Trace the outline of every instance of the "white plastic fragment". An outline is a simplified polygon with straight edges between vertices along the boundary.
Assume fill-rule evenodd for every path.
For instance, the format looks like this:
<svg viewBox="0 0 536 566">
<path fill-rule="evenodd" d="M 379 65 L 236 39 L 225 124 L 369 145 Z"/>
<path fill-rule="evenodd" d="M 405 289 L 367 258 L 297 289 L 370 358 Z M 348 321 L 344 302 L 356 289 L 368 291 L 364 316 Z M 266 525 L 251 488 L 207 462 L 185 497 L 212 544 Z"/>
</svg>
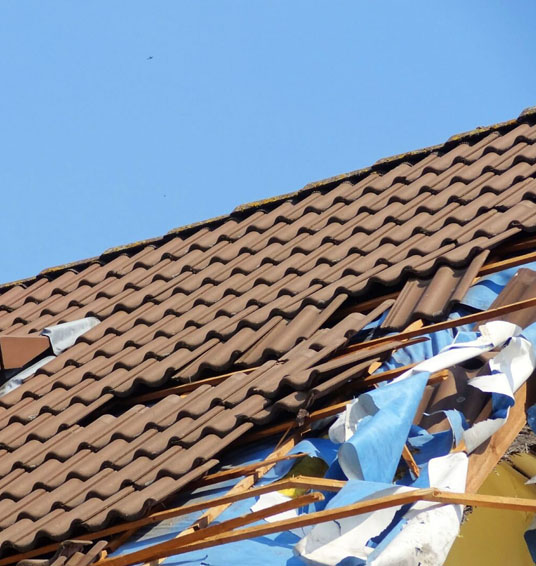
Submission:
<svg viewBox="0 0 536 566">
<path fill-rule="evenodd" d="M 306 537 L 300 540 L 295 547 L 295 551 L 305 563 L 314 566 L 334 566 L 349 556 L 365 560 L 374 551 L 373 547 L 367 546 L 367 542 L 381 533 L 392 521 L 396 513 L 402 506 L 396 506 L 335 521 L 315 525 Z M 393 487 L 376 492 L 361 500 L 363 501 L 409 491 L 412 489 L 404 486 L 393 486 Z"/>
<path fill-rule="evenodd" d="M 477 376 L 469 381 L 470 385 L 486 393 L 497 394 L 510 398 L 510 402 L 513 406 L 515 393 L 533 372 L 536 366 L 536 360 L 532 344 L 523 337 L 514 337 L 489 364 L 492 371 L 491 375 Z M 508 418 L 508 414 L 503 418 L 490 418 L 476 424 L 464 432 L 464 440 L 467 452 L 470 453 L 488 439 L 501 428 Z"/>
<path fill-rule="evenodd" d="M 27 368 L 18 373 L 12 377 L 7 381 L 0 387 L 0 397 L 6 394 L 20 386 L 23 382 L 34 374 L 39 368 L 43 366 L 50 361 L 56 357 L 54 356 L 48 356 L 41 359 Z"/>
<path fill-rule="evenodd" d="M 269 507 L 289 501 L 291 498 L 282 494 L 282 493 L 276 491 L 260 495 L 255 503 L 250 508 L 253 512 L 265 509 Z M 291 509 L 291 510 L 267 517 L 263 518 L 266 522 L 271 523 L 280 520 L 296 518 L 298 515 L 298 509 Z M 290 529 L 290 532 L 301 538 L 305 536 L 310 531 L 312 527 L 301 527 L 294 529 Z"/>
<path fill-rule="evenodd" d="M 87 317 L 74 321 L 68 322 L 45 328 L 41 334 L 49 337 L 54 354 L 57 356 L 75 343 L 78 338 L 95 326 L 101 321 L 94 317 Z"/>
<path fill-rule="evenodd" d="M 364 398 L 358 397 L 347 405 L 345 411 L 339 414 L 335 422 L 329 427 L 329 437 L 331 441 L 337 444 L 342 444 L 351 438 L 356 431 L 360 421 L 365 417 L 376 412 L 375 406 L 368 406 Z"/>
<path fill-rule="evenodd" d="M 441 505 L 431 502 L 416 502 L 405 516 L 407 523 L 397 536 L 393 538 L 385 548 L 379 546 L 376 552 L 371 555 L 366 563 L 372 566 L 442 566 L 459 532 L 460 525 L 463 515 L 463 505 Z M 465 453 L 455 453 L 439 458 L 431 459 L 428 466 L 430 485 L 446 491 L 464 492 L 466 483 L 468 460 Z"/>
<path fill-rule="evenodd" d="M 250 508 L 253 513 L 291 500 L 291 498 L 280 493 L 280 492 L 275 491 L 260 495 L 257 501 Z M 293 509 L 274 515 L 265 518 L 265 521 L 272 522 L 285 519 L 289 519 L 297 517 L 298 515 L 297 509 Z"/>
<path fill-rule="evenodd" d="M 438 354 L 418 364 L 392 381 L 400 381 L 416 373 L 423 372 L 427 372 L 432 373 L 443 370 L 466 361 L 492 349 L 503 345 L 508 339 L 518 335 L 522 332 L 521 328 L 515 324 L 503 321 L 494 321 L 483 324 L 479 328 L 481 335 L 476 340 L 458 343 L 455 342 L 445 348 Z"/>
</svg>

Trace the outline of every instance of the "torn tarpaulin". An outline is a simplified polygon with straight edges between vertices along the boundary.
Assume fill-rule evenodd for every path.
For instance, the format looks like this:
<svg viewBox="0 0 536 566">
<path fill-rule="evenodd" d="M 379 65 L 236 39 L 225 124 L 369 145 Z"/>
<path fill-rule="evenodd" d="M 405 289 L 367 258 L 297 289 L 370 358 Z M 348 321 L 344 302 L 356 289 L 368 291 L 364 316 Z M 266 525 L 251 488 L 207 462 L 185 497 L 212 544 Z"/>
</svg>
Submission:
<svg viewBox="0 0 536 566">
<path fill-rule="evenodd" d="M 478 376 L 469 381 L 470 385 L 491 394 L 492 406 L 490 418 L 475 424 L 464 432 L 464 440 L 469 454 L 505 424 L 510 409 L 515 403 L 514 394 L 533 372 L 536 365 L 536 360 L 533 345 L 523 337 L 515 337 L 489 363 L 491 374 Z M 528 336 L 533 332 L 527 332 Z"/>
<path fill-rule="evenodd" d="M 477 333 L 459 333 L 454 342 L 442 349 L 439 353 L 432 357 L 423 361 L 416 366 L 407 371 L 393 381 L 401 381 L 418 372 L 425 372 L 433 373 L 448 368 L 466 361 L 491 350 L 504 344 L 512 337 L 521 334 L 521 328 L 514 324 L 503 321 L 493 321 L 480 325 Z"/>
<path fill-rule="evenodd" d="M 339 452 L 339 463 L 346 476 L 351 479 L 363 479 L 369 481 L 392 482 L 417 409 L 430 374 L 467 360 L 502 345 L 512 337 L 520 333 L 522 329 L 508 322 L 496 321 L 481 325 L 475 339 L 470 341 L 455 342 L 445 348 L 435 356 L 422 362 L 406 372 L 389 384 L 361 395 L 347 407 L 345 411 L 330 428 L 330 440 L 342 443 Z M 533 365 L 528 375 L 518 367 L 526 365 L 526 359 L 520 360 L 521 350 L 512 345 L 504 356 L 510 361 L 498 361 L 498 366 L 517 364 L 511 371 L 516 370 L 524 375 L 523 380 L 530 375 Z M 523 353 L 532 352 L 532 346 L 524 339 L 520 338 L 513 344 L 524 344 Z M 462 415 L 456 421 L 463 420 Z"/>
<path fill-rule="evenodd" d="M 536 341 L 536 323 L 522 330 L 517 325 L 503 321 L 493 321 L 479 326 L 480 335 L 466 342 L 462 334 L 460 342 L 455 341 L 452 345 L 445 348 L 437 355 L 417 365 L 394 380 L 394 382 L 403 381 L 419 371 L 435 372 L 463 362 L 483 353 L 506 344 L 498 355 L 489 362 L 491 374 L 478 376 L 469 381 L 470 385 L 492 395 L 492 409 L 490 417 L 486 420 L 475 424 L 463 433 L 464 439 L 468 453 L 473 451 L 499 429 L 506 421 L 509 409 L 514 403 L 514 394 L 533 372 L 536 364 L 534 345 Z"/>
<path fill-rule="evenodd" d="M 393 481 L 403 448 L 429 376 L 428 372 L 419 372 L 403 382 L 393 383 L 361 395 L 352 403 L 330 428 L 330 439 L 334 442 L 342 442 L 339 451 L 339 463 L 342 470 L 349 479 L 355 479 L 389 483 Z"/>
<path fill-rule="evenodd" d="M 440 505 L 430 502 L 416 502 L 404 516 L 404 523 L 394 536 L 381 542 L 370 556 L 368 563 L 372 566 L 435 566 L 443 564 L 458 533 L 463 514 L 463 505 Z M 466 453 L 456 453 L 430 460 L 428 470 L 430 485 L 446 491 L 465 492 L 468 463 Z"/>
<path fill-rule="evenodd" d="M 464 462 L 463 482 L 454 488 L 462 492 L 465 487 L 465 479 L 467 456 L 462 453 L 448 454 L 455 438 L 458 443 L 463 433 L 469 452 L 492 434 L 507 419 L 509 407 L 514 403 L 513 394 L 533 372 L 535 366 L 534 343 L 536 326 L 532 325 L 523 331 L 515 325 L 507 322 L 497 321 L 480 326 L 480 333 L 471 333 L 470 340 L 465 336 L 432 358 L 421 363 L 392 382 L 375 391 L 366 393 L 349 405 L 333 426 L 330 435 L 333 440 L 345 441 L 339 452 L 339 462 L 349 478 L 358 477 L 378 481 L 388 471 L 396 470 L 405 441 L 417 449 L 416 460 L 423 473 L 416 482 L 409 475 L 398 481 L 399 485 L 424 487 L 429 483 L 434 486 L 435 465 L 436 461 Z M 352 529 L 342 532 L 339 521 L 338 527 L 340 534 L 332 549 L 326 539 L 328 531 L 314 530 L 297 546 L 311 564 L 336 565 L 352 557 L 352 564 L 372 564 L 378 566 L 397 564 L 403 565 L 442 564 L 458 531 L 461 507 L 436 507 L 428 502 L 414 518 L 410 512 L 384 526 L 384 530 L 374 540 L 375 549 L 369 553 L 372 539 L 363 546 L 363 542 L 358 536 L 348 535 Z M 463 415 L 455 410 L 445 411 L 452 430 L 433 434 L 411 424 L 414 412 L 408 411 L 404 418 L 404 425 L 398 428 L 394 424 L 399 416 L 418 402 L 430 373 L 446 368 L 503 345 L 501 352 L 489 363 L 490 375 L 475 378 L 472 385 L 492 395 L 492 411 L 490 419 L 464 431 L 467 426 Z M 342 535 L 356 542 L 357 546 L 345 557 L 331 554 L 345 544 Z M 398 433 L 400 442 L 394 442 L 400 449 L 392 453 L 385 446 L 394 444 L 392 437 Z M 394 398 L 391 402 L 377 403 L 372 400 L 377 395 Z M 315 532 L 320 533 L 317 538 L 318 545 L 312 544 Z M 368 428 L 375 424 L 376 434 L 370 434 Z M 337 495 L 328 505 L 337 507 Z M 445 477 L 452 479 L 457 475 L 451 471 Z M 353 432 L 350 443 L 347 438 Z M 397 396 L 394 388 L 400 389 Z"/>
<path fill-rule="evenodd" d="M 458 532 L 462 514 L 462 507 L 457 505 L 442 505 L 426 502 L 419 502 L 411 506 L 397 506 L 317 525 L 296 545 L 295 552 L 308 564 L 316 566 L 334 566 L 346 563 L 381 566 L 396 564 L 402 566 L 433 565 L 442 564 Z M 464 491 L 467 469 L 467 455 L 458 453 L 429 461 L 429 485 L 445 490 Z M 406 486 L 351 480 L 325 507 L 331 509 L 357 502 L 411 490 Z"/>
</svg>

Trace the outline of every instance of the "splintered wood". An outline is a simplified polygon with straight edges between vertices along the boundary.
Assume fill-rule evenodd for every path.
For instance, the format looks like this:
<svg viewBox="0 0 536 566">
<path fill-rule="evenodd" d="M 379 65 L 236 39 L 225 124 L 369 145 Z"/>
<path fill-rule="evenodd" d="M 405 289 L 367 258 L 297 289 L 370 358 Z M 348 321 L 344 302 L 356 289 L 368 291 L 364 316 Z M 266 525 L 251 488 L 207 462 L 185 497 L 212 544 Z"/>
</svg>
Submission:
<svg viewBox="0 0 536 566">
<path fill-rule="evenodd" d="M 518 498 L 448 492 L 431 488 L 412 490 L 364 501 L 341 507 L 320 511 L 256 526 L 233 530 L 237 526 L 248 522 L 246 517 L 235 518 L 217 525 L 217 529 L 205 529 L 206 536 L 202 538 L 203 531 L 187 538 L 171 540 L 133 553 L 113 558 L 108 558 L 97 562 L 98 566 L 131 566 L 139 562 L 161 560 L 169 556 L 176 555 L 191 551 L 204 549 L 218 545 L 267 535 L 288 530 L 346 518 L 360 514 L 373 512 L 382 509 L 424 501 L 443 504 L 456 504 L 485 507 L 493 509 L 530 512 L 536 512 L 536 500 Z M 264 510 L 265 516 L 279 512 L 280 505 Z"/>
</svg>

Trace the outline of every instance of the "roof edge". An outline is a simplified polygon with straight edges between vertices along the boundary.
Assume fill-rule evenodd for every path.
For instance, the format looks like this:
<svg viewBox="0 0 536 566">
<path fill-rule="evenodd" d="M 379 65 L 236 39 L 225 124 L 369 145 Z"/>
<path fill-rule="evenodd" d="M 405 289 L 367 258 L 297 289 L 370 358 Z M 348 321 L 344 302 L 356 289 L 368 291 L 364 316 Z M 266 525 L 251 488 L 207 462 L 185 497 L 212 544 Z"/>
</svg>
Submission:
<svg viewBox="0 0 536 566">
<path fill-rule="evenodd" d="M 167 234 L 106 249 L 101 255 L 44 269 L 38 275 L 6 283 L 0 284 L 0 293 L 18 285 L 27 285 L 42 277 L 55 278 L 70 269 L 84 268 L 93 263 L 101 261 L 106 261 L 122 253 L 134 253 L 147 245 L 163 243 L 174 237 L 191 233 L 201 228 L 217 226 L 231 217 L 242 216 L 260 208 L 273 207 L 292 198 L 303 197 L 316 190 L 328 190 L 341 182 L 352 180 L 358 181 L 366 175 L 375 172 L 382 174 L 404 162 L 411 161 L 416 161 L 435 151 L 447 151 L 456 145 L 472 140 L 476 141 L 488 134 L 496 131 L 500 132 L 512 129 L 519 124 L 536 119 L 536 105 L 524 109 L 517 118 L 453 135 L 442 143 L 390 156 L 380 159 L 370 166 L 309 183 L 299 190 L 239 205 L 229 213 L 169 230 Z"/>
</svg>

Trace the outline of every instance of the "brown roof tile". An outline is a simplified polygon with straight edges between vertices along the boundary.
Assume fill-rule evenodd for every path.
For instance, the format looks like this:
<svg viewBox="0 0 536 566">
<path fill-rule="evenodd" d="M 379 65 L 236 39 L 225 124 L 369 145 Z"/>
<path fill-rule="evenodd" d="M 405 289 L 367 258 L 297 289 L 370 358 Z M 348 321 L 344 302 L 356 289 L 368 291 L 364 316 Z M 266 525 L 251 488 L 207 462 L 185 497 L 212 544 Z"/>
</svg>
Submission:
<svg viewBox="0 0 536 566">
<path fill-rule="evenodd" d="M 467 268 L 455 269 L 447 265 L 441 265 L 430 279 L 411 279 L 405 284 L 396 301 L 382 325 L 384 329 L 399 330 L 418 318 L 433 321 L 445 315 L 445 311 L 462 300 L 469 288 L 473 282 L 490 251 L 486 250 L 475 257 Z"/>
</svg>

